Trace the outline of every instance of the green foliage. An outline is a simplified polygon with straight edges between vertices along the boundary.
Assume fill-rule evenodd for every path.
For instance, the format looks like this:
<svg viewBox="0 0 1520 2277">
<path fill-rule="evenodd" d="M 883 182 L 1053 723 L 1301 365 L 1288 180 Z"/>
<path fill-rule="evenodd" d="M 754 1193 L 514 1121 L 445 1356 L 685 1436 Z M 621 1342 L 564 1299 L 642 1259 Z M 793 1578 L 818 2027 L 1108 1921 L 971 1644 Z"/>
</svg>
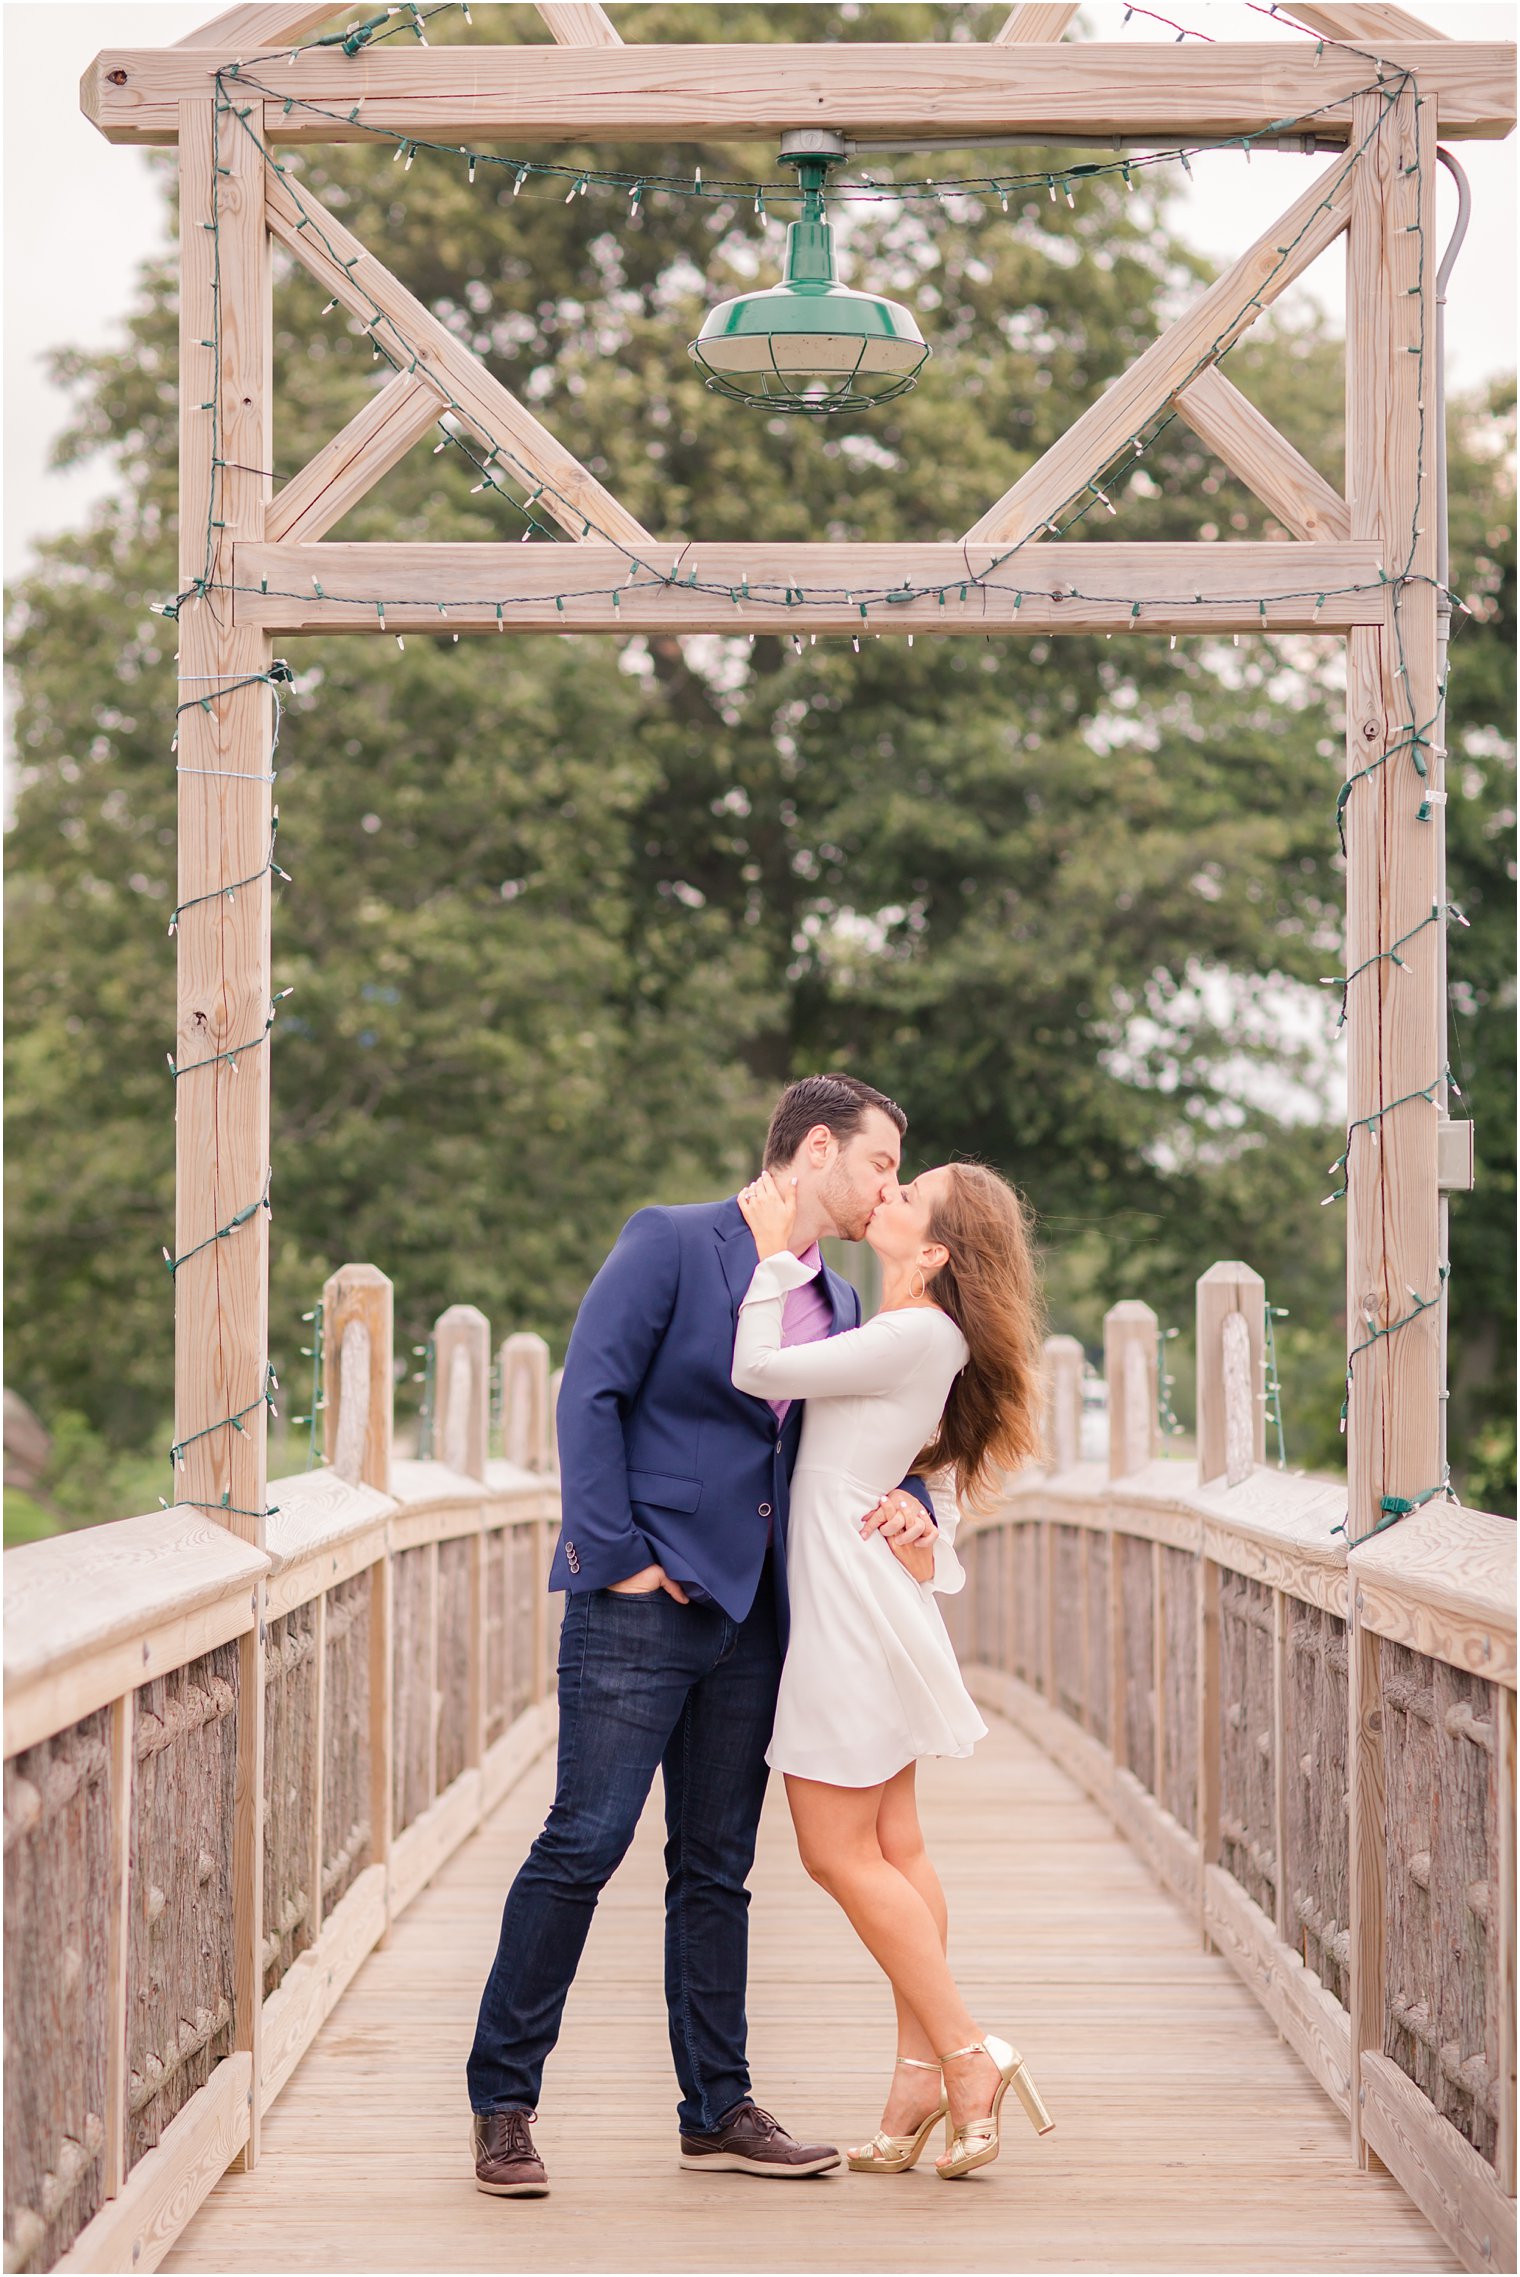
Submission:
<svg viewBox="0 0 1520 2277">
<path fill-rule="evenodd" d="M 1140 1293 L 1186 1330 L 1195 1278 L 1216 1256 L 1248 1257 L 1292 1314 L 1279 1342 L 1293 1463 L 1334 1463 L 1343 1335 L 1342 1217 L 1318 1207 L 1340 1136 L 1321 1126 L 1325 1020 L 1297 1009 L 1339 957 L 1343 888 L 1332 817 L 1342 761 L 1337 641 L 976 640 L 676 641 L 451 640 L 300 643 L 279 760 L 285 887 L 275 913 L 275 985 L 296 987 L 274 1030 L 273 1353 L 295 1407 L 300 1315 L 337 1262 L 369 1257 L 396 1278 L 402 1352 L 450 1300 L 564 1341 L 582 1287 L 631 1207 L 723 1191 L 751 1160 L 773 1088 L 807 1067 L 852 1066 L 906 1101 L 914 1159 L 973 1152 L 1016 1174 L 1043 1213 L 1055 1323 L 1096 1344 L 1104 1305 Z M 370 148 L 306 151 L 304 176 L 661 537 L 954 538 L 1131 361 L 1202 266 L 1169 235 L 1164 174 L 1059 200 L 962 199 L 951 212 L 854 208 L 841 227 L 853 280 L 913 301 L 936 348 L 920 389 L 865 421 L 766 420 L 705 394 L 684 353 L 706 306 L 780 258 L 743 200 L 651 199 L 634 225 L 620 196 L 572 198 L 424 154 L 409 173 Z M 174 279 L 150 267 L 125 351 L 60 360 L 79 409 L 66 454 L 112 453 L 121 481 L 87 535 L 55 544 L 12 608 L 21 784 L 12 842 L 10 1376 L 48 1414 L 77 1407 L 112 1448 L 141 1446 L 170 1383 L 172 1299 L 157 1253 L 172 1223 L 172 953 L 162 929 L 175 900 L 172 635 L 144 606 L 175 587 Z M 1513 616 L 1512 504 L 1491 405 L 1465 412 L 1454 460 L 1454 578 L 1492 610 L 1463 629 L 1454 679 L 1469 767 L 1449 808 L 1454 887 L 1476 924 L 1453 942 L 1453 975 L 1474 997 L 1460 1034 L 1486 1150 L 1514 1088 L 1504 1041 L 1504 605 Z M 383 373 L 363 336 L 282 263 L 276 296 L 276 471 L 284 480 L 362 405 Z M 1078 535 L 1266 536 L 1271 520 L 1176 419 L 1108 486 L 1121 520 L 1090 514 Z M 359 538 L 517 538 L 524 522 L 457 453 L 422 445 L 334 533 Z M 1501 1194 L 1487 1156 L 1478 1195 L 1456 1212 L 1455 1344 L 1466 1439 L 1488 1449 L 1511 1327 L 1488 1229 Z M 1267 322 L 1230 355 L 1229 371 L 1334 480 L 1342 461 L 1339 356 L 1314 330 Z M 650 6 L 627 29 L 640 39 L 793 38 L 796 10 Z M 964 34 L 972 11 L 809 8 L 812 38 Z M 769 147 L 546 151 L 632 169 L 771 175 Z M 1188 1410 L 1186 1342 L 1170 1347 Z"/>
</svg>

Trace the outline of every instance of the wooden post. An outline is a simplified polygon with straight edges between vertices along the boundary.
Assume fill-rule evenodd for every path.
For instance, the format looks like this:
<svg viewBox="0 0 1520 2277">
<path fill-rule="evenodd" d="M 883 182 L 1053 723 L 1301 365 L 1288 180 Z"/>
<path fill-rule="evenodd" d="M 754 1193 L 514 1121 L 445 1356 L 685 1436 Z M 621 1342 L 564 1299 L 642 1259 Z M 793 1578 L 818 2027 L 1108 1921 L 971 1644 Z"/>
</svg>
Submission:
<svg viewBox="0 0 1520 2277">
<path fill-rule="evenodd" d="M 1348 635 L 1346 840 L 1348 845 L 1347 988 L 1348 1059 L 1347 1270 L 1349 1540 L 1370 1532 L 1385 1494 L 1413 1498 L 1439 1483 L 1439 1222 L 1437 1168 L 1438 1086 L 1446 1056 L 1442 969 L 1441 759 L 1432 745 L 1436 715 L 1437 608 L 1434 578 L 1436 559 L 1435 105 L 1407 86 L 1399 95 L 1365 94 L 1353 103 L 1352 148 L 1373 137 L 1352 178 L 1347 295 L 1347 485 L 1353 537 L 1379 541 L 1388 578 L 1383 623 Z"/>
<path fill-rule="evenodd" d="M 127 1975 L 130 1940 L 131 1828 L 135 1757 L 135 1694 L 129 1693 L 111 1704 L 109 1735 L 111 1834 L 107 1972 L 108 2028 L 103 2191 L 107 2199 L 119 2195 L 128 2174 L 126 2157 L 129 2088 Z M 12 2060 L 25 2061 L 25 2052 L 17 2050 Z"/>
<path fill-rule="evenodd" d="M 1157 1316 L 1148 1304 L 1128 1299 L 1111 1307 L 1104 1317 L 1104 1350 L 1109 1422 L 1109 1477 L 1115 1481 L 1142 1469 L 1153 1457 L 1157 1424 Z"/>
<path fill-rule="evenodd" d="M 1196 1283 L 1196 1426 L 1198 1482 L 1201 1486 L 1222 1476 L 1236 1485 L 1265 1459 L 1265 1405 L 1263 1368 L 1265 1351 L 1265 1283 L 1260 1275 L 1240 1261 L 1222 1261 L 1211 1266 Z M 1228 1333 L 1226 1323 L 1238 1317 L 1242 1328 Z M 1245 1374 L 1245 1401 L 1242 1406 L 1240 1375 Z"/>
<path fill-rule="evenodd" d="M 348 1264 L 329 1277 L 323 1288 L 323 1341 L 327 1360 L 323 1447 L 329 1464 L 346 1480 L 389 1492 L 394 1400 L 393 1341 L 393 1284 L 372 1264 Z"/>
<path fill-rule="evenodd" d="M 484 1479 L 489 1443 L 489 1374 L 490 1332 L 488 1319 L 476 1306 L 452 1305 L 439 1316 L 435 1326 L 435 1356 L 436 1445 L 446 1466 L 473 1479 Z"/>
<path fill-rule="evenodd" d="M 503 1452 L 508 1460 L 535 1473 L 549 1473 L 554 1467 L 553 1421 L 550 1410 L 550 1353 L 545 1339 L 531 1332 L 517 1332 L 505 1339 L 498 1351 L 503 1425 Z"/>
<path fill-rule="evenodd" d="M 178 712 L 178 1013 L 174 1056 L 176 1127 L 176 1320 L 175 1440 L 185 1448 L 176 1481 L 181 1495 L 262 1547 L 266 1493 L 268 1213 L 260 1207 L 222 1241 L 212 1237 L 268 1191 L 271 1030 L 270 898 L 272 710 L 268 635 L 233 625 L 233 543 L 261 539 L 271 463 L 271 287 L 260 104 L 243 120 L 205 98 L 180 104 L 180 586 Z"/>
<path fill-rule="evenodd" d="M 1083 1347 L 1075 1337 L 1053 1335 L 1044 1341 L 1047 1395 L 1045 1450 L 1046 1466 L 1058 1474 L 1079 1462 L 1082 1402 Z"/>
<path fill-rule="evenodd" d="M 1351 1617 L 1348 1630 L 1348 1776 L 1350 1803 L 1348 1886 L 1351 2146 L 1355 2163 L 1364 2170 L 1380 2163 L 1362 2135 L 1362 2053 L 1382 2051 L 1385 2019 L 1386 1790 L 1380 1682 L 1380 1637 L 1361 1622 L 1361 1597 L 1353 1571 L 1351 1579 Z"/>
<path fill-rule="evenodd" d="M 1206 1925 L 1207 1871 L 1218 1860 L 1220 1827 L 1220 1568 L 1211 1557 L 1200 1555 L 1197 1599 L 1198 1645 L 1197 1787 L 1198 1791 L 1199 1872 L 1198 1902 L 1200 1941 L 1206 1952 L 1211 1944 Z"/>
<path fill-rule="evenodd" d="M 268 1190 L 271 1031 L 270 872 L 272 849 L 270 638 L 233 624 L 233 544 L 262 537 L 271 466 L 272 309 L 261 104 L 244 121 L 203 96 L 179 104 L 180 276 L 180 582 L 178 712 L 178 1001 L 175 1050 L 176 1248 L 175 1440 L 182 1446 L 179 1493 L 262 1548 L 267 1495 L 268 1213 L 260 1207 L 223 1241 L 213 1237 Z M 260 2137 L 264 1811 L 264 1594 L 255 1587 L 255 1625 L 239 1642 L 238 1732 L 233 1811 L 234 2049 L 251 2057 L 248 2136 L 236 2164 L 256 2164 Z"/>
</svg>

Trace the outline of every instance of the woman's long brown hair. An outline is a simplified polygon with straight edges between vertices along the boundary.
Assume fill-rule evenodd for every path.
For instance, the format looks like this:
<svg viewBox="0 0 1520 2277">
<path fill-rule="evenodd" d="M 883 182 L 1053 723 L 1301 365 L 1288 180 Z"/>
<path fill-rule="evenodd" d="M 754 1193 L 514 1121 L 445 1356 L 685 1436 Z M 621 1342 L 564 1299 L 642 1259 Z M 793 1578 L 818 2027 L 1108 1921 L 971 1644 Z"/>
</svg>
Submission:
<svg viewBox="0 0 1520 2277">
<path fill-rule="evenodd" d="M 928 1280 L 928 1294 L 960 1327 L 971 1356 L 955 1379 L 936 1436 L 920 1457 L 918 1467 L 927 1472 L 954 1467 L 958 1495 L 974 1509 L 991 1502 L 1005 1472 L 1014 1471 L 1040 1452 L 1043 1399 L 1042 1345 L 1044 1313 L 1029 1210 L 1020 1196 L 995 1172 L 979 1164 L 954 1164 L 945 1196 L 931 1212 L 929 1239 L 946 1247 L 948 1261 Z"/>
</svg>

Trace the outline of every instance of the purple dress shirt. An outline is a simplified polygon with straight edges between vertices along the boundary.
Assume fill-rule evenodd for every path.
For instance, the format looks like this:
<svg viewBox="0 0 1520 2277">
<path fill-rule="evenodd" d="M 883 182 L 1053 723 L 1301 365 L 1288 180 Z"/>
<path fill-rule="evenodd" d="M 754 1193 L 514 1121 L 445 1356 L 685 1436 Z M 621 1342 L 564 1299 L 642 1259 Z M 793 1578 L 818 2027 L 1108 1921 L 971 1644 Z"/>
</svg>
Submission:
<svg viewBox="0 0 1520 2277">
<path fill-rule="evenodd" d="M 829 1334 L 832 1326 L 832 1313 L 823 1278 L 823 1262 L 817 1241 L 798 1255 L 798 1262 L 812 1269 L 814 1278 L 803 1286 L 787 1291 L 783 1303 L 781 1344 L 784 1349 L 821 1340 Z M 790 1399 L 769 1401 L 779 1426 L 783 1423 L 792 1403 Z"/>
</svg>

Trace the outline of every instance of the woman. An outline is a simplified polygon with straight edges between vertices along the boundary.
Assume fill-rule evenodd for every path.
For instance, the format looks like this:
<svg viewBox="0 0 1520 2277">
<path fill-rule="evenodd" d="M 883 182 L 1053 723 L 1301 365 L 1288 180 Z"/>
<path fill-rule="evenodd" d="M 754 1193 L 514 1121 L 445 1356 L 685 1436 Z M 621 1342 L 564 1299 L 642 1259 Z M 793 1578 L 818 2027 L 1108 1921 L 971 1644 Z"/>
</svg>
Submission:
<svg viewBox="0 0 1520 2277">
<path fill-rule="evenodd" d="M 1011 2084 L 1039 2133 L 1053 2125 L 1021 2059 L 1004 2041 L 977 2031 L 946 1962 L 947 1906 L 918 1825 L 913 1781 L 919 1755 L 967 1755 L 986 1729 L 964 1686 L 933 1592 L 957 1592 L 965 1579 L 954 1552 L 955 1514 L 942 1509 L 938 1540 L 896 1553 L 861 1511 L 912 1469 L 953 1470 L 959 1495 L 973 1504 L 1036 1450 L 1040 1312 L 1025 1208 L 1005 1182 L 984 1167 L 958 1164 L 928 1171 L 876 1208 L 865 1237 L 882 1262 L 882 1309 L 861 1328 L 812 1344 L 781 1348 L 783 1298 L 810 1276 L 787 1248 L 797 1200 L 767 1172 L 738 1196 L 760 1259 L 741 1309 L 732 1374 L 737 1388 L 760 1397 L 806 1400 L 802 1438 L 792 1479 L 787 1552 L 791 1630 L 768 1761 L 783 1772 L 804 1867 L 837 1900 L 893 1986 L 900 2050 L 880 2129 L 870 2145 L 847 2153 L 852 2171 L 898 2174 L 913 2165 L 941 2117 L 948 2136 L 936 2172 L 955 2180 L 998 2157 L 1002 2098 Z"/>
</svg>

